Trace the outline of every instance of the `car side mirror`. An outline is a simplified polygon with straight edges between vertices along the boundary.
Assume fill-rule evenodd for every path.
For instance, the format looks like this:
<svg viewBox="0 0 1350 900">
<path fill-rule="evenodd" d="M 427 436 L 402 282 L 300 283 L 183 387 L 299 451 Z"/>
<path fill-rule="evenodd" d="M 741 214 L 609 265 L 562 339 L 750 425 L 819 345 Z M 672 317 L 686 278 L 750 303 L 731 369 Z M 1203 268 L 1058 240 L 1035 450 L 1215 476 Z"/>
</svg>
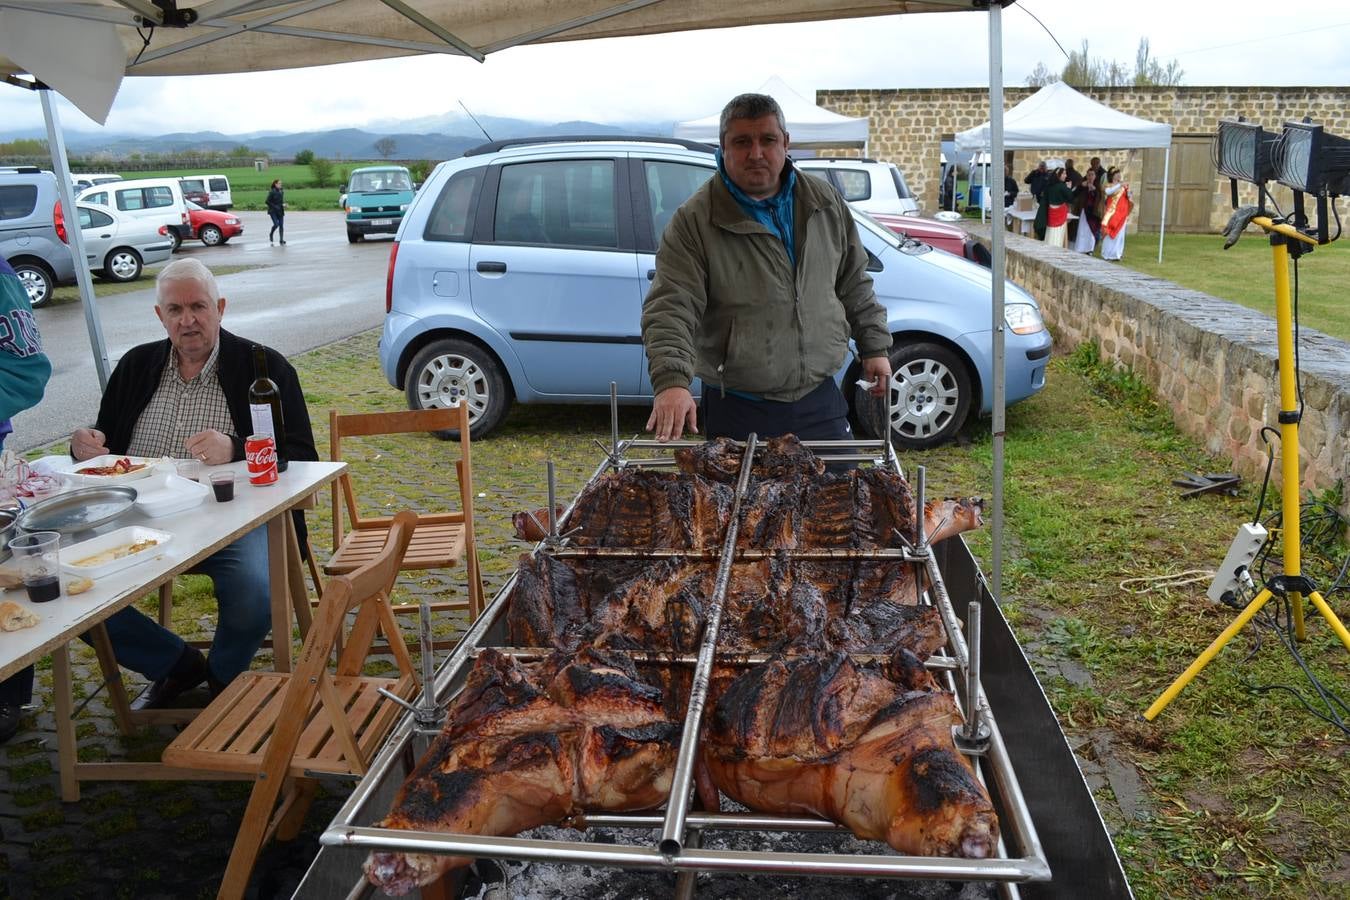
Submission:
<svg viewBox="0 0 1350 900">
<path fill-rule="evenodd" d="M 343 194 L 347 193 L 347 185 L 348 184 L 344 183 L 338 187 L 339 194 Z"/>
</svg>

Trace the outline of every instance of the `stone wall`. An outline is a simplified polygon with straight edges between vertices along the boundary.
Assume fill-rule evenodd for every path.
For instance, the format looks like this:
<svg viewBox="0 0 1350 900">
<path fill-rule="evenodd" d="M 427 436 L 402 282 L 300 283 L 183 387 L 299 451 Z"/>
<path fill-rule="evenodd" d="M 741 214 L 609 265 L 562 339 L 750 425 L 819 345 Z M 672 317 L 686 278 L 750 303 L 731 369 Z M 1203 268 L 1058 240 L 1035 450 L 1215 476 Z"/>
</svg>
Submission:
<svg viewBox="0 0 1350 900">
<path fill-rule="evenodd" d="M 925 210 L 937 210 L 940 141 L 988 121 L 989 101 L 987 88 L 821 90 L 815 94 L 818 105 L 848 116 L 870 117 L 869 155 L 898 164 Z M 1309 116 L 1333 134 L 1350 137 L 1350 87 L 1160 87 L 1082 88 L 1083 94 L 1123 113 L 1171 124 L 1176 136 L 1214 134 L 1219 118 L 1241 115 L 1277 132 L 1285 120 Z M 1013 173 L 1019 182 L 1040 158 L 1069 156 L 1081 162 L 1077 168 L 1086 169 L 1089 156 L 1100 155 L 1107 164 L 1121 165 L 1129 160 L 1128 152 L 1110 148 L 1069 151 L 1049 148 L 1014 153 Z M 1212 226 L 1220 230 L 1231 212 L 1227 180 L 1215 178 Z M 1026 87 L 1009 87 L 1005 89 L 1005 109 L 1016 105 L 1037 89 Z M 1244 184 L 1241 197 L 1243 203 L 1255 203 L 1255 187 Z M 1289 193 L 1281 188 L 1276 191 L 1277 200 L 1284 205 Z M 1132 168 L 1137 172 L 1141 162 L 1136 155 Z"/>
<path fill-rule="evenodd" d="M 1276 426 L 1280 404 L 1276 328 L 1272 318 L 1224 300 L 1101 260 L 1008 233 L 1007 277 L 1035 295 L 1062 351 L 1092 340 L 1100 346 L 1102 359 L 1128 368 L 1154 388 L 1159 401 L 1169 406 L 1180 429 L 1203 444 L 1209 452 L 1233 460 L 1234 469 L 1248 479 L 1260 479 L 1266 464 L 1266 446 L 1258 434 L 1264 425 Z M 1305 408 L 1300 430 L 1300 455 L 1304 490 L 1321 490 L 1350 478 L 1350 345 L 1305 327 L 1300 332 L 1299 352 Z"/>
</svg>

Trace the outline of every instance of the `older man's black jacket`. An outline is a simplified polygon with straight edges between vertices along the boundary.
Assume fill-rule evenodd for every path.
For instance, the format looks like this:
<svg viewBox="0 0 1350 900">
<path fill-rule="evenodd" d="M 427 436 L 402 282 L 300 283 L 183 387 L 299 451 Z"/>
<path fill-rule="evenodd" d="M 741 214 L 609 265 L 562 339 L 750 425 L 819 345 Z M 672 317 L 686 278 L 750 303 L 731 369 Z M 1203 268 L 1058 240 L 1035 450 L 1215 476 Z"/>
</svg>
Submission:
<svg viewBox="0 0 1350 900">
<path fill-rule="evenodd" d="M 136 424 L 158 386 L 170 357 L 171 342 L 166 339 L 133 347 L 123 356 L 112 374 L 103 396 L 95 427 L 104 434 L 109 452 L 126 454 Z M 254 379 L 251 351 L 253 344 L 221 328 L 219 335 L 220 351 L 217 364 L 217 378 L 227 401 L 234 428 L 232 460 L 244 459 L 244 438 L 253 432 L 247 390 Z M 284 445 L 277 450 L 288 460 L 313 461 L 318 459 L 307 409 L 295 370 L 281 353 L 265 347 L 269 378 L 278 384 L 286 433 Z"/>
</svg>

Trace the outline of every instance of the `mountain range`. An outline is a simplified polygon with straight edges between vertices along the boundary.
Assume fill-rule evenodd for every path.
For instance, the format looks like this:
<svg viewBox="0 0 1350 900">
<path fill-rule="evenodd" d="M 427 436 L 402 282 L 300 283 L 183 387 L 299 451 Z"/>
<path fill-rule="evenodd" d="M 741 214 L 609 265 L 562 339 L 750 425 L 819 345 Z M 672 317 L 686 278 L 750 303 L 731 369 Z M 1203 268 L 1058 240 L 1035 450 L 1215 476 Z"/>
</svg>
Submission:
<svg viewBox="0 0 1350 900">
<path fill-rule="evenodd" d="M 176 132 L 154 135 L 66 130 L 64 137 L 70 155 L 124 158 L 134 153 L 185 154 L 194 151 L 230 151 L 242 145 L 278 158 L 290 158 L 303 149 L 329 159 L 373 159 L 382 155 L 374 145 L 386 137 L 395 141 L 391 159 L 450 159 L 489 139 L 499 139 L 529 136 L 592 134 L 636 134 L 667 137 L 673 133 L 673 121 L 605 123 L 574 121 L 553 123 L 492 116 L 479 117 L 480 126 L 460 112 L 409 120 L 385 120 L 356 127 L 289 133 L 272 130 L 230 135 L 214 131 Z M 45 139 L 45 132 L 41 127 L 15 130 L 0 130 L 0 143 L 20 139 Z"/>
</svg>

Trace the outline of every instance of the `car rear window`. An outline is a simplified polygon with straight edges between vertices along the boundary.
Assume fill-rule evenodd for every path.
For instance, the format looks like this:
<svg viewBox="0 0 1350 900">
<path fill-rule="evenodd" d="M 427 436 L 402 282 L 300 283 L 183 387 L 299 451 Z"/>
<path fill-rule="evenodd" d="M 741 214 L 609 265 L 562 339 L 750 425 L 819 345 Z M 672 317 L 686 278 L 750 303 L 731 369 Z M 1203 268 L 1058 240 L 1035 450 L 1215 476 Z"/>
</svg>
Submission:
<svg viewBox="0 0 1350 900">
<path fill-rule="evenodd" d="M 209 189 L 214 192 L 222 192 L 229 191 L 229 187 L 228 180 L 223 177 L 209 179 Z"/>
<path fill-rule="evenodd" d="M 201 192 L 206 191 L 202 179 L 181 179 L 182 189 L 186 192 L 190 191 L 195 192 Z"/>
<path fill-rule="evenodd" d="M 845 200 L 852 202 L 866 200 L 871 197 L 871 187 L 868 173 L 862 170 L 837 168 L 831 170 L 834 175 L 838 187 Z"/>
<path fill-rule="evenodd" d="M 36 207 L 38 190 L 36 185 L 22 185 L 0 185 L 0 220 L 5 220 L 25 218 L 32 214 Z"/>
<path fill-rule="evenodd" d="M 484 169 L 480 167 L 457 172 L 450 178 L 437 199 L 424 230 L 423 239 L 431 241 L 466 242 L 470 240 L 474 211 L 477 206 L 477 197 Z"/>
<path fill-rule="evenodd" d="M 515 164 L 502 167 L 495 216 L 494 241 L 583 247 L 616 248 L 618 243 L 613 160 L 566 160 Z"/>
</svg>

